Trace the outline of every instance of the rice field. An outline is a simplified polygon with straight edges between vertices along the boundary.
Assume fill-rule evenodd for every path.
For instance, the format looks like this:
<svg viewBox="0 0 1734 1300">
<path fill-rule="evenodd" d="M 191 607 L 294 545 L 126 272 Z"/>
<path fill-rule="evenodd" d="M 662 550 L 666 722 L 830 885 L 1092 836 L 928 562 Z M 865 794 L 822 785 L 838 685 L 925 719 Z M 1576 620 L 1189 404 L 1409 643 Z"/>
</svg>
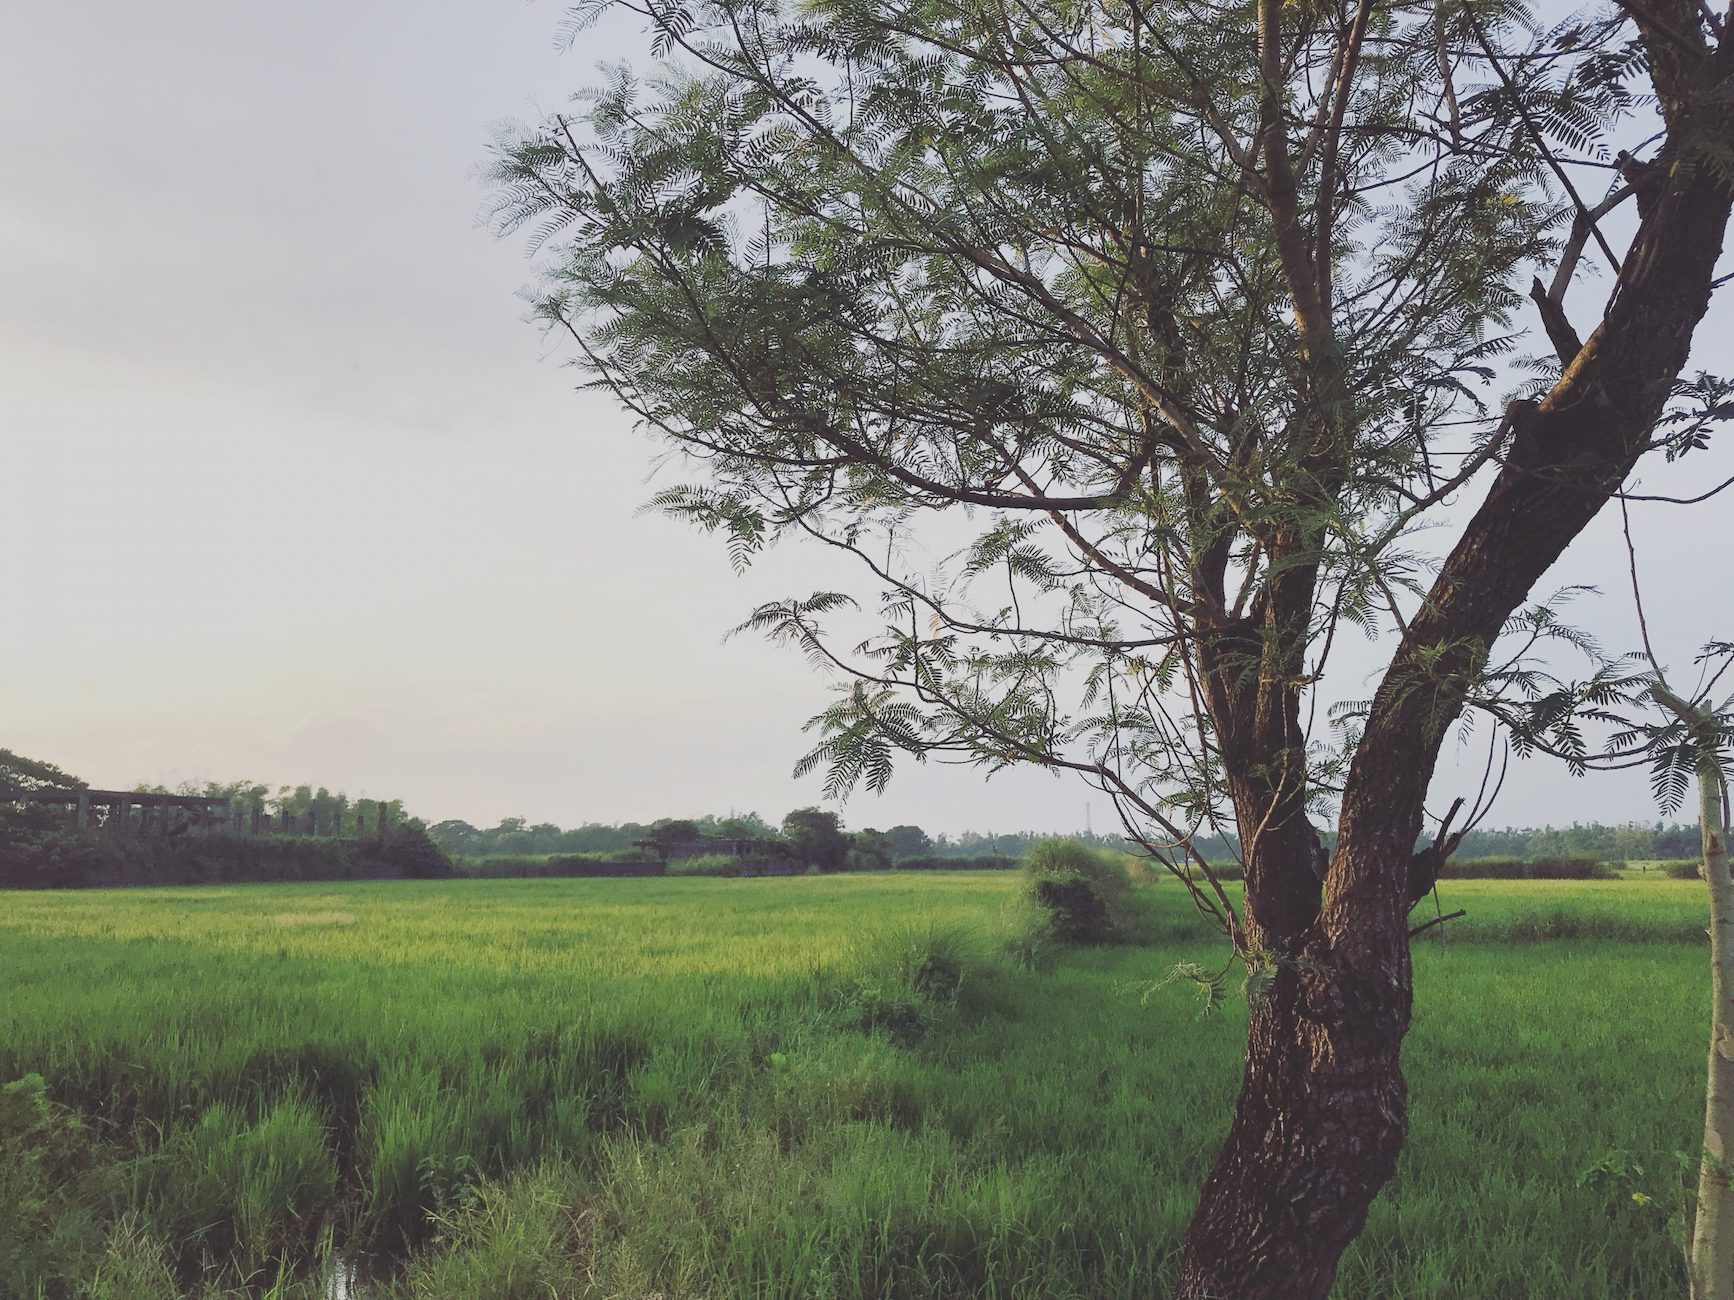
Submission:
<svg viewBox="0 0 1734 1300">
<path fill-rule="evenodd" d="M 1185 985 L 1146 988 L 1178 961 L 1222 962 L 1176 886 L 1141 888 L 1148 943 L 1042 954 L 1033 968 L 1007 954 L 1026 926 L 1010 875 L 924 873 L 775 879 L 535 880 L 276 885 L 0 894 L 0 1205 L 0 1297 L 578 1297 L 799 1299 L 1149 1297 L 1166 1292 L 1193 1195 L 1225 1126 L 1237 1079 L 1243 1005 L 1205 1018 Z M 1417 1017 L 1407 1050 L 1414 1123 L 1402 1167 L 1343 1266 L 1341 1298 L 1552 1297 L 1587 1300 L 1684 1294 L 1677 1245 L 1683 1167 L 1700 1121 L 1707 972 L 1701 883 L 1463 881 L 1443 888 L 1443 907 L 1470 913 L 1417 943 Z"/>
</svg>

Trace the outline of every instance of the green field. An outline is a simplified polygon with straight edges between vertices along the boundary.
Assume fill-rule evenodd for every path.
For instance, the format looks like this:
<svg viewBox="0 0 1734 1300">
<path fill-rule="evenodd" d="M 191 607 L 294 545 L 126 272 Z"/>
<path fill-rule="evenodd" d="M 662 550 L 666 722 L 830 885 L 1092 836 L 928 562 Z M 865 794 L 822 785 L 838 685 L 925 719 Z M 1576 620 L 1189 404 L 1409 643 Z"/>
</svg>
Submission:
<svg viewBox="0 0 1734 1300">
<path fill-rule="evenodd" d="M 1147 945 L 1055 953 L 1031 971 L 1004 955 L 1017 913 L 1009 874 L 923 874 L 754 880 L 559 880 L 218 887 L 0 895 L 0 1082 L 40 1073 L 52 1106 L 13 1088 L 0 1118 L 0 1294 L 165 1297 L 199 1292 L 321 1296 L 338 1265 L 362 1269 L 350 1295 L 506 1297 L 1151 1297 L 1166 1291 L 1191 1200 L 1226 1123 L 1236 1084 L 1244 1005 L 1202 1019 L 1190 988 L 1137 989 L 1181 960 L 1221 962 L 1174 884 L 1140 890 L 1152 937 Z M 1343 1266 L 1340 1297 L 1612 1297 L 1684 1294 L 1670 1223 L 1700 1113 L 1708 981 L 1700 883 L 1651 881 L 1448 884 L 1443 905 L 1469 909 L 1444 943 L 1417 942 L 1417 1017 L 1407 1051 L 1414 1125 L 1402 1167 Z M 956 955 L 963 978 L 953 997 L 927 977 Z"/>
</svg>

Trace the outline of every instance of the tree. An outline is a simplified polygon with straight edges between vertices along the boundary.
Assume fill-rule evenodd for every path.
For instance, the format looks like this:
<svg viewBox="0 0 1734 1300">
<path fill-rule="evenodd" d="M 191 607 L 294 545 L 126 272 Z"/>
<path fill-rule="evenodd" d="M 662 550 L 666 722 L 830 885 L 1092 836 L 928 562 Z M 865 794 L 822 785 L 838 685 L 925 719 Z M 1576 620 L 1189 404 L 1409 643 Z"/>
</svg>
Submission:
<svg viewBox="0 0 1734 1300">
<path fill-rule="evenodd" d="M 801 861 L 825 871 L 841 871 L 846 864 L 850 838 L 843 831 L 840 820 L 835 813 L 809 807 L 791 811 L 782 821 L 782 833 Z"/>
<path fill-rule="evenodd" d="M 746 840 L 768 840 L 776 837 L 776 829 L 763 820 L 758 814 L 750 812 L 744 815 L 733 815 L 720 819 L 713 819 L 718 837 L 722 838 Z"/>
<path fill-rule="evenodd" d="M 643 0 L 655 52 L 677 56 L 648 85 L 617 69 L 580 117 L 557 114 L 499 143 L 496 218 L 549 256 L 536 314 L 568 337 L 592 380 L 704 471 L 653 503 L 724 537 L 738 566 L 780 535 L 803 535 L 860 563 L 878 615 L 837 590 L 762 606 L 744 626 L 796 645 L 842 683 L 801 770 L 825 769 L 830 793 L 886 784 L 899 757 L 1071 770 L 1110 795 L 1131 837 L 1172 867 L 1196 869 L 1193 897 L 1258 979 L 1236 1114 L 1187 1232 L 1178 1296 L 1322 1298 L 1403 1144 L 1407 1096 L 1398 1058 L 1412 1008 L 1408 913 L 1460 839 L 1452 811 L 1419 853 L 1437 752 L 1454 719 L 1526 691 L 1532 648 L 1569 635 L 1552 604 L 1526 606 L 1532 588 L 1648 452 L 1698 453 L 1734 385 L 1686 370 L 1693 334 L 1715 290 L 1734 172 L 1728 19 L 1694 0 L 1623 0 L 1544 29 L 1519 5 L 1193 0 L 1156 9 L 1136 0 L 943 0 L 917 7 L 874 0 Z M 1315 731 L 1331 653 L 1346 625 L 1390 632 L 1391 655 L 1373 697 Z M 1217 885 L 1193 838 L 1236 836 L 1246 871 L 1242 906 Z M 1483 493 L 1438 552 L 1421 549 L 1415 531 L 1466 490 Z M 1605 306 L 1579 287 L 1597 262 L 1614 272 Z M 1532 303 L 1546 354 L 1514 356 Z M 1307 814 L 1335 815 L 1328 851 Z M 575 27 L 612 7 L 591 0 Z"/>
<path fill-rule="evenodd" d="M 429 834 L 438 845 L 449 854 L 460 854 L 474 852 L 481 832 L 473 825 L 461 819 L 446 819 L 429 827 Z"/>
<path fill-rule="evenodd" d="M 700 833 L 695 821 L 685 819 L 659 819 L 644 838 L 659 855 L 666 857 L 674 847 L 698 840 Z"/>
<path fill-rule="evenodd" d="M 883 870 L 891 868 L 894 863 L 894 852 L 892 842 L 887 832 L 871 828 L 866 828 L 850 835 L 850 858 L 868 868 Z"/>
<path fill-rule="evenodd" d="M 894 859 L 922 856 L 932 851 L 933 845 L 926 833 L 918 826 L 904 824 L 891 827 L 885 834 L 889 851 Z"/>
<path fill-rule="evenodd" d="M 53 789 L 77 789 L 87 787 L 86 782 L 45 761 L 31 759 L 7 749 L 0 749 L 0 788 L 20 790 Z"/>
</svg>

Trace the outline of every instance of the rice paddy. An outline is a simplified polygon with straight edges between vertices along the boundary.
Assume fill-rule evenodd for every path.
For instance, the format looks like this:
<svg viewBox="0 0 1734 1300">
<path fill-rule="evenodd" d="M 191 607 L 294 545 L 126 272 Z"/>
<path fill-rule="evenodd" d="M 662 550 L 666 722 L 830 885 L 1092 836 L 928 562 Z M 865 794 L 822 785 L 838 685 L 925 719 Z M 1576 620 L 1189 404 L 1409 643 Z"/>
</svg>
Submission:
<svg viewBox="0 0 1734 1300">
<path fill-rule="evenodd" d="M 1175 886 L 1138 890 L 1151 938 L 1139 946 L 1049 952 L 1032 968 L 1006 954 L 1024 922 L 1009 875 L 928 873 L 774 879 L 534 880 L 322 884 L 0 894 L 0 1084 L 0 1152 L 0 1297 L 259 1295 L 351 1297 L 1027 1298 L 1161 1296 L 1172 1274 L 1192 1197 L 1225 1127 L 1238 1078 L 1243 1005 L 1206 1018 L 1185 985 L 1144 989 L 1178 961 L 1222 962 Z M 1682 1163 L 1700 1121 L 1707 982 L 1701 883 L 1469 881 L 1444 887 L 1443 907 L 1470 913 L 1417 943 L 1417 1015 L 1406 1053 L 1413 1127 L 1401 1168 L 1345 1262 L 1336 1294 L 1346 1299 L 1517 1296 L 1591 1300 L 1684 1293 L 1677 1245 Z"/>
</svg>

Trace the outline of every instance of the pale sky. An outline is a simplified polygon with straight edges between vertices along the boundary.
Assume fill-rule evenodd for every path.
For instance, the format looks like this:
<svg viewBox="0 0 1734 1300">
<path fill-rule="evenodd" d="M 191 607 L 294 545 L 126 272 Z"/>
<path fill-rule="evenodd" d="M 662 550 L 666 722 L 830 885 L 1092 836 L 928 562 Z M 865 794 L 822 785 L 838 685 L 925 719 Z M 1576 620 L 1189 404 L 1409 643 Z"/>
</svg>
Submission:
<svg viewBox="0 0 1734 1300">
<path fill-rule="evenodd" d="M 639 513 L 657 449 L 602 398 L 573 392 L 578 377 L 528 323 L 515 291 L 532 277 L 521 247 L 477 227 L 483 195 L 474 175 L 495 121 L 530 117 L 595 79 L 594 62 L 643 54 L 619 33 L 557 52 L 558 4 L 502 0 L 312 0 L 281 6 L 218 0 L 64 0 L 7 6 L 0 31 L 0 538 L 9 601 L 0 652 L 0 745 L 55 762 L 102 786 L 242 778 L 401 798 L 419 815 L 489 824 L 508 814 L 568 824 L 755 809 L 773 820 L 822 792 L 788 776 L 827 690 L 796 653 L 725 633 L 758 602 L 837 583 L 830 560 L 788 546 L 739 579 L 716 541 Z M 935 831 L 1079 828 L 1092 793 L 1072 781 L 1033 773 L 996 777 L 931 767 L 906 769 L 883 798 L 857 794 L 842 811 L 850 827 L 915 822 Z M 1723 558 L 1705 603 L 1695 532 L 1730 537 L 1730 499 L 1690 509 L 1633 506 L 1657 647 L 1681 665 L 1711 635 L 1734 639 L 1734 601 Z M 1552 762 L 1517 768 L 1489 825 L 1654 817 L 1641 775 L 1569 777 Z M 1578 617 L 1613 646 L 1635 643 L 1617 514 L 1601 517 L 1544 586 L 1593 581 L 1605 594 Z M 1706 457 L 1645 471 L 1647 490 L 1696 490 L 1734 470 L 1734 431 Z M 1699 364 L 1731 368 L 1734 315 L 1724 301 L 1700 332 Z M 1438 791 L 1474 793 L 1481 755 L 1446 751 Z M 1110 809 L 1095 795 L 1092 820 L 1105 829 Z"/>
</svg>

